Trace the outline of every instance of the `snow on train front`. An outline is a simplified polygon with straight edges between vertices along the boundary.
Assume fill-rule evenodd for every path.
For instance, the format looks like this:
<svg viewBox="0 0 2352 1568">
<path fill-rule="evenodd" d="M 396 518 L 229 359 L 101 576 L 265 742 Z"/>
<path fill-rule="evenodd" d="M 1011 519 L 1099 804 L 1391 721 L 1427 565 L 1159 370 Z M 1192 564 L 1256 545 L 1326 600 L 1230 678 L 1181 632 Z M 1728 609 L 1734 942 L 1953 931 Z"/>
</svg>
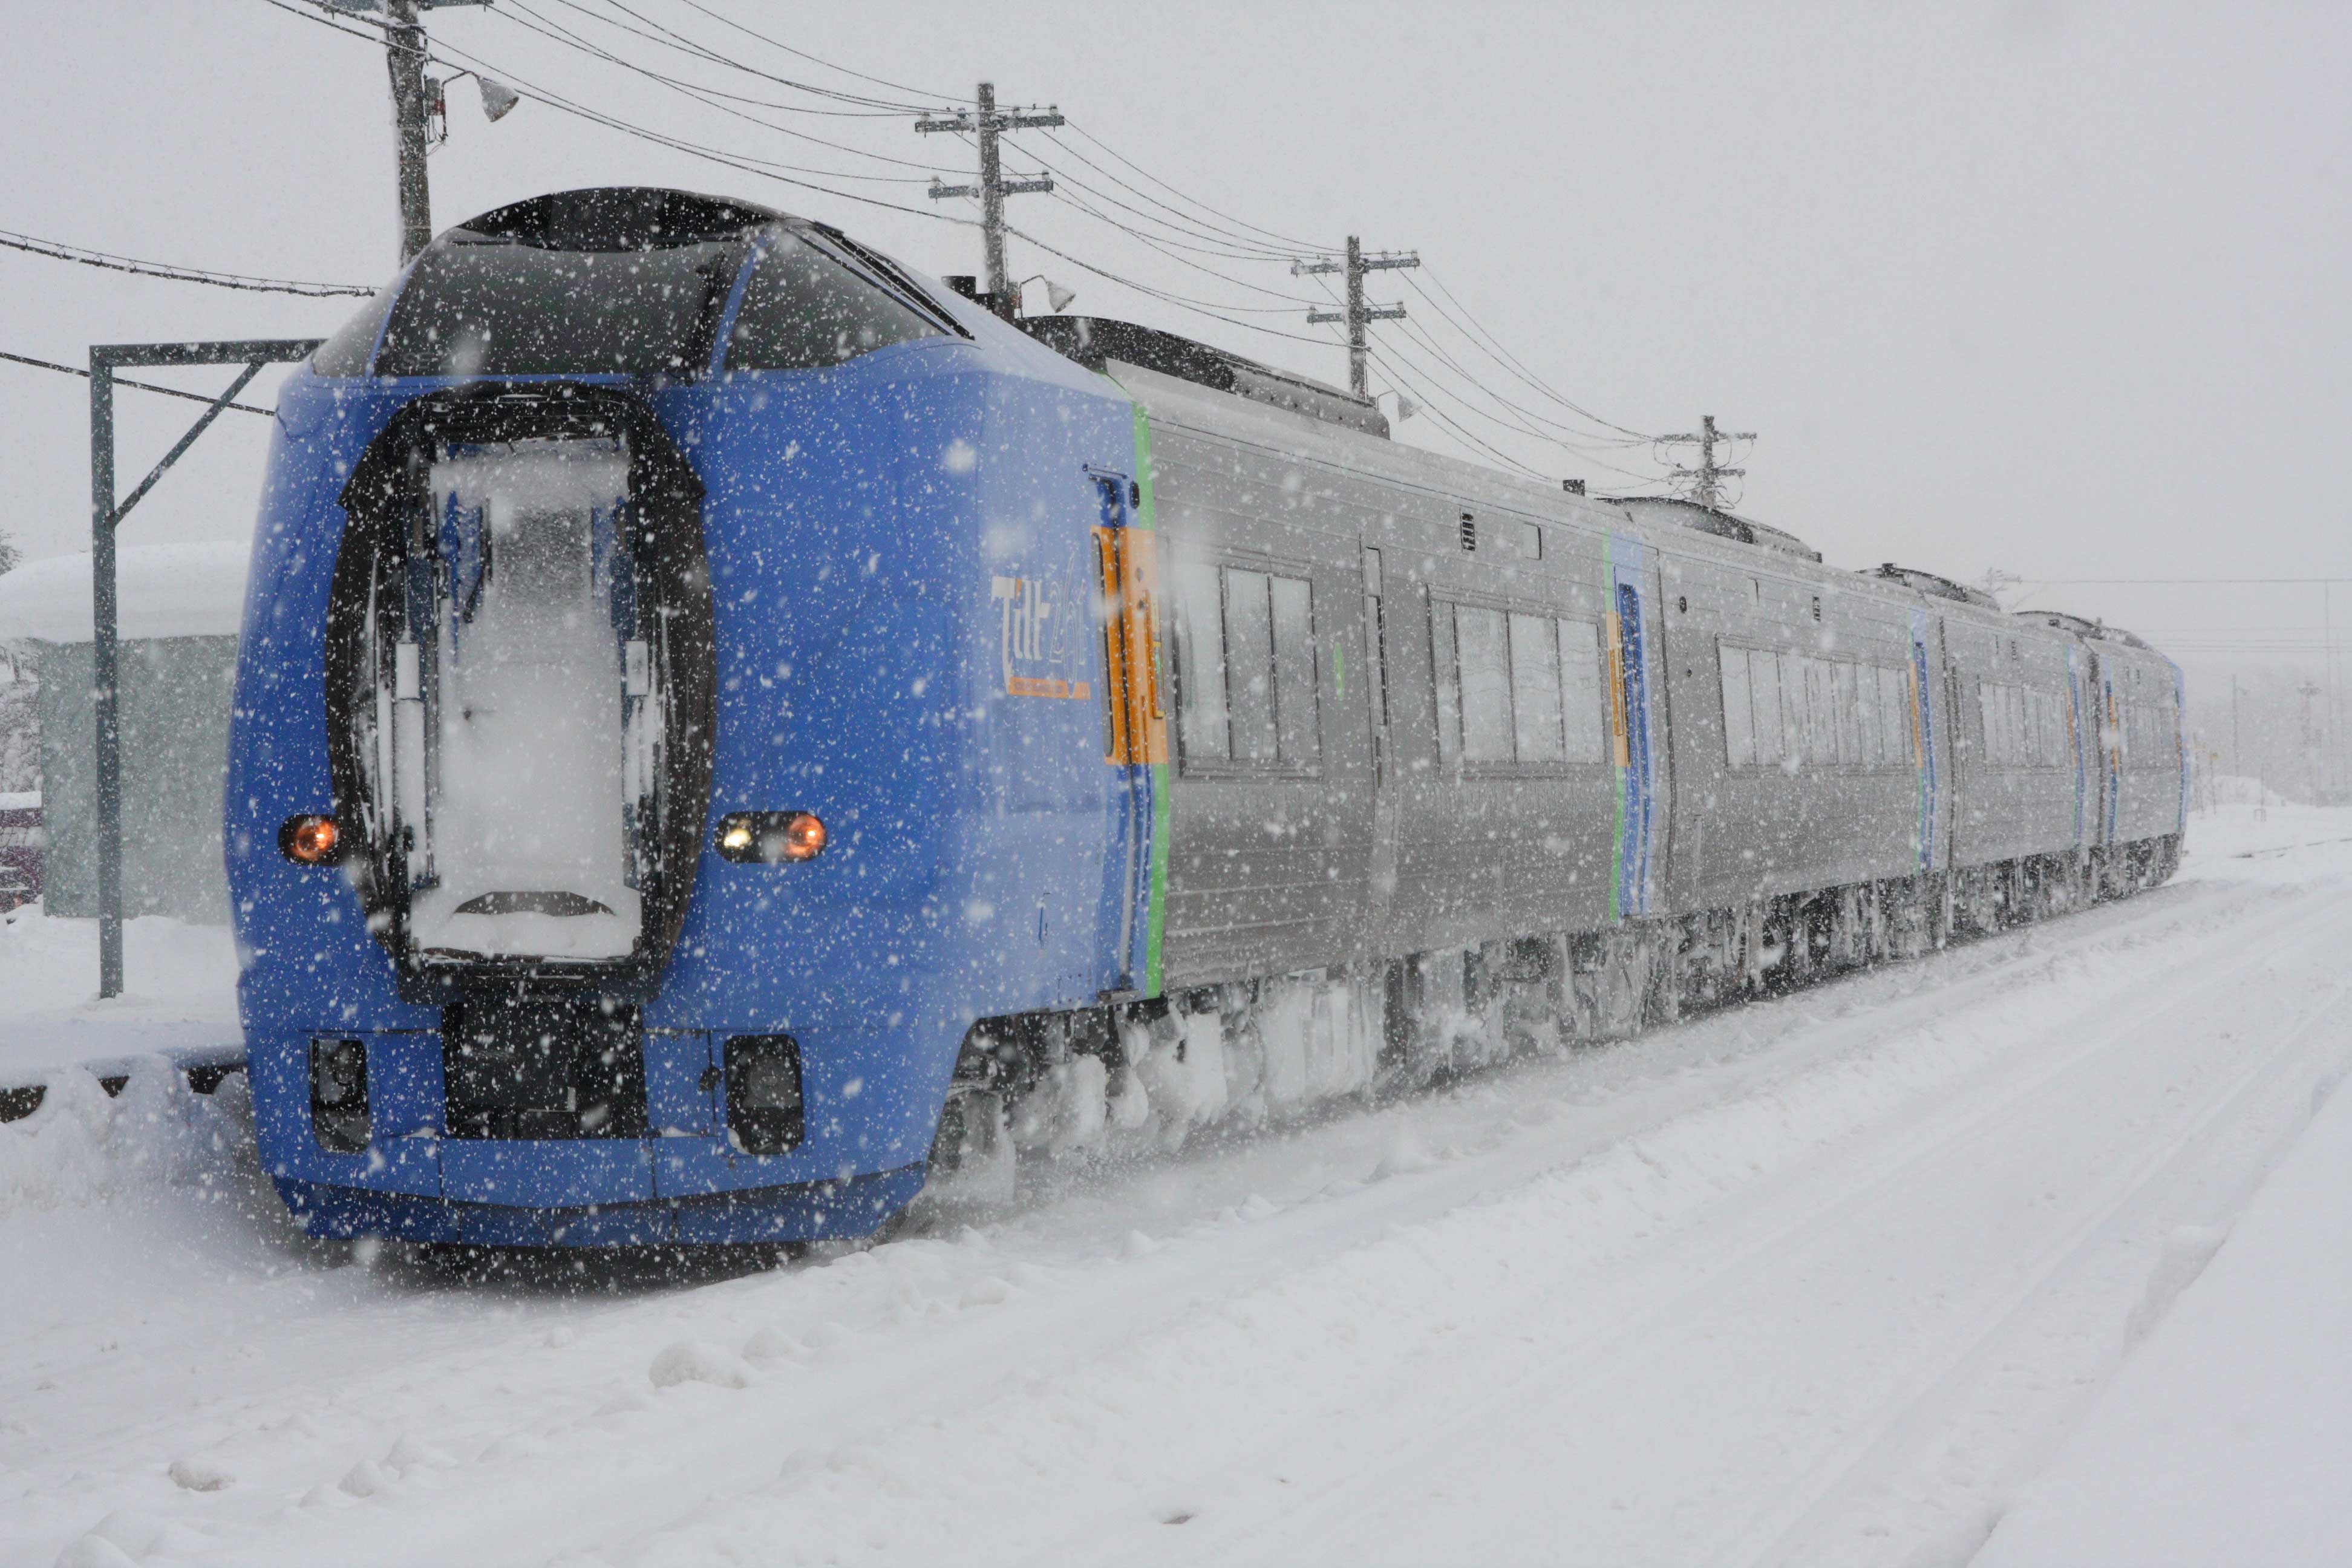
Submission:
<svg viewBox="0 0 2352 1568">
<path fill-rule="evenodd" d="M 1126 792 L 1104 761 L 1099 705 L 1034 696 L 1100 690 L 1101 638 L 1085 635 L 1104 476 L 1134 468 L 1134 416 L 1115 389 L 834 231 L 735 202 L 623 189 L 540 197 L 469 221 L 442 237 L 287 384 L 257 536 L 233 724 L 226 843 L 245 965 L 241 994 L 263 1163 L 313 1233 L 531 1246 L 789 1240 L 871 1232 L 919 1191 L 959 1047 L 974 1017 L 1087 1001 L 1120 983 Z M 1012 681 L 1003 583 L 1065 619 L 1022 654 L 1068 667 Z"/>
</svg>

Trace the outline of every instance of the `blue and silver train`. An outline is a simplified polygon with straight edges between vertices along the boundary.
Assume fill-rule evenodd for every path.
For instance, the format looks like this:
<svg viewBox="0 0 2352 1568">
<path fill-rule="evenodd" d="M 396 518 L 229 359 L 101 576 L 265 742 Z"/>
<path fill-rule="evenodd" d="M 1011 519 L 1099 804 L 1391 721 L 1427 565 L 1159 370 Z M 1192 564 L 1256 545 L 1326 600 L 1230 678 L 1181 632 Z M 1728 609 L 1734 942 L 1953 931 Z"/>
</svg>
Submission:
<svg viewBox="0 0 2352 1568">
<path fill-rule="evenodd" d="M 1343 392 L 1141 326 L 1066 317 L 1015 322 L 826 226 L 730 199 L 619 188 L 522 201 L 444 233 L 285 385 L 259 520 L 236 689 L 226 823 L 250 1073 L 263 1163 L 310 1231 L 493 1246 L 798 1242 L 879 1231 L 932 1179 L 997 1180 L 1017 1151 L 1150 1142 L 1531 1047 L 1621 1037 L 1678 1010 L 2152 885 L 2176 866 L 2186 800 L 2177 671 L 2135 637 L 2062 616 L 2017 616 L 1925 572 L 1837 572 L 1790 534 L 1684 500 L 1591 499 L 1393 445 L 1378 408 Z"/>
</svg>

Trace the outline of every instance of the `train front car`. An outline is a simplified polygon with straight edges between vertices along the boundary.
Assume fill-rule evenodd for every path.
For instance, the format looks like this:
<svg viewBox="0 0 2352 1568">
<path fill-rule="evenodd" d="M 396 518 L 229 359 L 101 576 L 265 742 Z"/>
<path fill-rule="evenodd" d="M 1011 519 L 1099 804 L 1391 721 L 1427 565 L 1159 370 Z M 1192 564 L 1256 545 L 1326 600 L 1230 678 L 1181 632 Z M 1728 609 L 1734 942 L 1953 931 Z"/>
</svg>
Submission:
<svg viewBox="0 0 2352 1568">
<path fill-rule="evenodd" d="M 313 1234 L 530 1246 L 791 1240 L 871 1233 L 919 1190 L 963 1037 L 976 1016 L 1079 1005 L 1129 985 L 1149 765 L 1111 766 L 1102 572 L 1139 554 L 1138 425 L 1115 387 L 832 230 L 740 204 L 668 192 L 615 189 L 538 197 L 448 231 L 287 384 L 257 532 L 231 737 L 226 839 L 244 967 L 241 997 L 263 1163 Z"/>
</svg>

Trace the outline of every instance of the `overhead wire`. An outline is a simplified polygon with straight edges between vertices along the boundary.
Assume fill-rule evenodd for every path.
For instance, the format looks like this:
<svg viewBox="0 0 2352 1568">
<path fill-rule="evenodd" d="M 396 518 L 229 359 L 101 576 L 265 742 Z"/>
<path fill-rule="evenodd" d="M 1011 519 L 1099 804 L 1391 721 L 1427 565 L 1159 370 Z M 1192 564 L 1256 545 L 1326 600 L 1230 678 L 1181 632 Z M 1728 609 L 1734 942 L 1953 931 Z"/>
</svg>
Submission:
<svg viewBox="0 0 2352 1568">
<path fill-rule="evenodd" d="M 931 102 L 971 103 L 974 99 L 958 95 L 935 93 L 846 68 L 772 37 L 710 9 L 697 0 L 680 0 L 688 7 L 772 47 L 845 75 Z"/>
<path fill-rule="evenodd" d="M 1178 209 L 1170 209 L 1165 200 L 1140 190 L 1091 158 L 1049 128 L 1042 133 L 1064 153 L 1142 202 L 1158 202 L 1163 213 L 1172 211 L 1184 220 L 1182 228 L 1230 247 L 1234 258 L 1287 260 L 1303 254 L 1328 254 L 1327 249 L 1305 244 L 1274 244 L 1242 234 L 1213 221 L 1203 221 Z M 1117 204 L 1130 211 L 1146 212 L 1123 202 Z M 1082 128 L 1067 123 L 1064 127 L 1086 134 Z M 1162 217 L 1171 227 L 1180 226 L 1171 220 Z"/>
<path fill-rule="evenodd" d="M 1332 250 L 1234 216 L 1176 188 L 1078 125 L 1068 128 L 1133 173 L 1211 218 L 1146 212 L 1039 158 L 1034 161 L 1085 196 L 1063 195 L 1063 203 L 1168 258 L 1233 286 L 1285 302 L 1278 306 L 1252 306 L 1182 294 L 1138 280 L 1007 224 L 1006 233 L 1093 276 L 1143 296 L 1239 329 L 1289 342 L 1329 348 L 1331 341 L 1244 319 L 1247 315 L 1284 314 L 1315 301 L 1243 279 L 1177 253 L 1180 249 L 1231 260 L 1284 260 L 1293 250 L 1325 255 Z M 442 43 L 428 47 L 428 59 L 495 75 L 559 111 L 715 163 L 847 201 L 972 226 L 971 218 L 836 189 L 796 175 L 873 183 L 922 183 L 901 176 L 871 175 L 781 163 L 676 136 L 581 103 L 466 49 Z M 515 0 L 509 18 L 529 32 L 656 81 L 712 108 L 772 131 L 860 157 L 936 174 L 939 166 L 873 153 L 782 126 L 713 100 L 730 100 L 782 110 L 799 107 L 753 100 L 678 79 L 625 58 Z M 1575 443 L 1609 441 L 1559 425 L 1493 391 L 1423 332 L 1412 336 L 1463 382 L 1517 419 L 1496 414 L 1458 393 L 1441 390 L 1444 401 L 1470 418 L 1576 451 L 1582 460 L 1647 483 L 1650 478 L 1619 468 Z M 1433 417 L 1465 446 L 1535 479 L 1549 477 L 1473 433 L 1441 408 L 1423 383 L 1444 389 L 1444 380 L 1394 347 L 1375 356 L 1404 390 L 1420 392 Z M 616 22 L 572 0 L 553 0 L 572 11 L 651 41 L 793 88 L 877 105 L 743 66 L 615 0 L 604 2 L 668 38 Z M 1478 326 L 1448 311 L 1416 284 L 1437 314 L 1517 379 L 1580 417 L 1640 442 L 1653 437 L 1601 418 L 1540 382 Z M 922 90 L 838 66 L 759 33 L 690 0 L 691 8 L 760 41 L 858 79 L 912 94 Z M 1150 195 L 1058 136 L 1055 145 L 1130 195 L 1150 201 Z M 285 0 L 264 1 L 373 44 L 382 39 L 339 25 L 341 19 Z M 1165 232 L 1149 232 L 1104 210 L 1106 206 L 1132 214 Z M 1464 318 L 1469 313 L 1439 280 L 1432 279 Z M 919 106 L 890 106 L 888 112 L 916 112 Z M 1551 426 L 1549 435 L 1522 420 Z M 1391 361 L 1402 361 L 1415 381 Z"/>
<path fill-rule="evenodd" d="M 521 0 L 510 0 L 493 12 L 515 26 L 656 82 L 723 113 L 786 136 L 880 163 L 922 171 L 921 175 L 883 175 L 781 163 L 775 166 L 823 177 L 888 184 L 925 184 L 946 170 L 943 166 L 874 153 L 777 123 L 719 100 L 702 87 L 632 62 L 583 38 L 534 12 Z"/>
<path fill-rule="evenodd" d="M 1425 389 L 1435 386 L 1444 390 L 1444 401 L 1466 416 L 1554 445 L 1565 445 L 1540 431 L 1503 417 L 1479 406 L 1406 353 L 1391 340 L 1377 345 L 1367 344 L 1369 356 L 1386 370 L 1391 379 L 1403 383 L 1400 363 L 1422 380 L 1422 387 L 1406 384 L 1402 389 L 1414 394 L 1431 415 L 1474 443 L 1478 449 L 1532 477 L 1551 479 L 1518 458 L 1506 453 L 1482 438 L 1471 436 L 1437 406 L 1439 399 Z M 1580 463 L 1594 466 L 1643 483 L 1654 482 L 1654 477 L 1637 474 L 1587 451 L 1573 454 Z M 1454 373 L 1471 388 L 1487 397 L 1501 401 L 1483 382 L 1456 367 Z M 1328 295 L 1333 289 L 1325 275 L 1316 277 Z"/>
<path fill-rule="evenodd" d="M 1290 251 L 1315 254 L 1330 254 L 1338 247 L 1289 237 L 1238 218 L 1184 193 L 1139 165 L 1095 136 L 1081 124 L 1066 121 L 1068 128 L 1135 173 L 1184 203 L 1275 241 Z"/>
<path fill-rule="evenodd" d="M 293 280 L 223 272 L 139 259 L 11 231 L 0 230 L 0 246 L 32 254 L 100 268 L 159 279 L 247 291 L 282 293 L 314 298 L 370 295 L 374 289 L 364 286 Z"/>
<path fill-rule="evenodd" d="M 690 57 L 795 90 L 861 107 L 851 109 L 821 109 L 809 106 L 768 102 L 767 106 L 806 114 L 847 118 L 896 118 L 928 108 L 928 103 L 899 102 L 849 93 L 780 76 L 714 49 L 617 0 L 604 0 L 604 4 L 642 26 L 618 20 L 578 0 L 553 0 L 556 4 L 605 25 Z"/>
<path fill-rule="evenodd" d="M 1429 282 L 1454 309 L 1451 311 L 1409 274 L 1405 280 L 1441 316 L 1448 320 L 1489 357 L 1532 389 L 1574 413 L 1617 434 L 1655 440 L 1654 433 L 1640 431 L 1602 417 L 1549 385 L 1517 360 L 1483 325 L 1478 323 L 1443 281 L 1431 271 Z"/>
</svg>

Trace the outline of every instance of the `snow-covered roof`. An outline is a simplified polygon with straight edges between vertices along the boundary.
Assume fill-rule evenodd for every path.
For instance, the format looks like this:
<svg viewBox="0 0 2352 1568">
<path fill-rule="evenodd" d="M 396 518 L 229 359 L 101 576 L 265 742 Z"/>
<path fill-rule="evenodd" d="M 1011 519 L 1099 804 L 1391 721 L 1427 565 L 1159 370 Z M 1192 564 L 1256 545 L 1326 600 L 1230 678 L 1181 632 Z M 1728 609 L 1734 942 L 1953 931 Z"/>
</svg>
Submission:
<svg viewBox="0 0 2352 1568">
<path fill-rule="evenodd" d="M 0 811 L 33 809 L 38 809 L 42 804 L 42 794 L 37 791 L 26 792 L 0 792 Z"/>
<path fill-rule="evenodd" d="M 127 545 L 118 549 L 118 626 L 123 638 L 236 636 L 240 625 L 250 546 L 243 542 Z M 91 556 L 83 552 L 35 561 L 0 576 L 0 639 L 28 639 L 58 643 L 87 642 L 92 638 Z"/>
</svg>

